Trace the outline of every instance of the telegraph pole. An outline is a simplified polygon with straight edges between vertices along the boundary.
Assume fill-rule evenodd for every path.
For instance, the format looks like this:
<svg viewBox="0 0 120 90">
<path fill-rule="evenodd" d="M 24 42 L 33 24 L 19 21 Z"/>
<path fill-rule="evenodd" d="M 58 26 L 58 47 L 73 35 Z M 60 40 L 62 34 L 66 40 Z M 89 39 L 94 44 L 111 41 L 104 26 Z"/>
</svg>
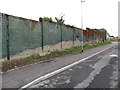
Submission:
<svg viewBox="0 0 120 90">
<path fill-rule="evenodd" d="M 83 36 L 83 20 L 82 7 L 82 3 L 86 1 L 85 0 L 81 0 L 81 23 L 82 35 L 82 48 L 81 52 L 83 52 L 83 45 L 84 47 L 83 43 L 83 39 L 84 41 Z"/>
</svg>

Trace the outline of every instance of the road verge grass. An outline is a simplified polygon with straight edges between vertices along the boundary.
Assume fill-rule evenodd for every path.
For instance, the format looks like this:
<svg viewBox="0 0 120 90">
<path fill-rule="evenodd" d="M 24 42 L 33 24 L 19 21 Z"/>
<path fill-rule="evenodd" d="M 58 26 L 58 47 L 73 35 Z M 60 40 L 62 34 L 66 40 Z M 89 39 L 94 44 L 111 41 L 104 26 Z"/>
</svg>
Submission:
<svg viewBox="0 0 120 90">
<path fill-rule="evenodd" d="M 35 63 L 44 62 L 50 60 L 50 58 L 52 58 L 56 57 L 61 56 L 72 53 L 79 52 L 81 51 L 81 46 L 76 46 L 74 47 L 60 51 L 53 51 L 49 54 L 44 56 L 40 56 L 39 54 L 35 54 L 27 57 L 27 58 L 11 60 L 3 61 L 2 64 L 2 72 L 5 72 L 12 69 L 20 67 L 27 65 L 34 64 Z M 84 49 L 85 50 L 100 46 L 107 45 L 107 44 L 111 44 L 111 42 L 106 42 L 102 43 L 98 43 L 91 45 L 93 44 L 89 45 L 86 45 L 83 47 Z"/>
<path fill-rule="evenodd" d="M 109 40 L 112 42 L 119 42 L 120 40 L 119 39 L 117 40 Z"/>
</svg>

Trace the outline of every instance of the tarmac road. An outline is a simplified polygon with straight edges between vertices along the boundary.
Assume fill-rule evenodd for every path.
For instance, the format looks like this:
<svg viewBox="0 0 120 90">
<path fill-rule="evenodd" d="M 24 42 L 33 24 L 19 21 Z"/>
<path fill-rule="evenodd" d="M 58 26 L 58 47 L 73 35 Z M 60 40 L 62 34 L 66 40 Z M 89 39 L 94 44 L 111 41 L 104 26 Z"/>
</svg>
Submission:
<svg viewBox="0 0 120 90">
<path fill-rule="evenodd" d="M 49 88 L 47 87 L 54 88 L 80 88 L 87 87 L 89 88 L 97 86 L 98 87 L 104 87 L 101 84 L 99 85 L 100 82 L 98 82 L 100 79 L 101 83 L 104 80 L 107 85 L 104 86 L 105 87 L 117 87 L 118 80 L 117 79 L 117 72 L 118 52 L 117 43 L 113 43 L 113 44 L 102 46 L 88 50 L 86 50 L 82 53 L 69 54 L 69 55 L 64 56 L 52 59 L 52 60 L 48 62 L 35 64 L 24 67 L 10 71 L 6 72 L 2 74 L 2 87 L 5 88 L 20 88 L 25 85 L 40 77 L 41 76 L 43 76 L 51 72 L 61 68 L 72 63 L 87 57 L 91 55 L 109 47 L 113 47 L 110 49 L 105 51 L 86 60 L 77 65 L 73 66 L 73 67 L 58 74 L 48 79 L 30 86 L 30 88 L 34 87 L 35 88 Z M 114 82 L 117 84 L 113 85 L 113 83 Z M 97 85 L 94 84 L 98 83 Z M 108 79 L 108 75 L 109 77 Z M 113 56 L 110 56 L 111 55 Z M 106 74 L 107 72 L 107 75 Z"/>
<path fill-rule="evenodd" d="M 118 88 L 118 46 L 114 46 L 113 48 L 106 50 L 105 51 L 90 58 L 84 61 L 77 65 L 73 66 L 73 67 L 66 70 L 45 80 L 41 82 L 37 82 L 36 84 L 30 86 L 29 88 Z"/>
</svg>

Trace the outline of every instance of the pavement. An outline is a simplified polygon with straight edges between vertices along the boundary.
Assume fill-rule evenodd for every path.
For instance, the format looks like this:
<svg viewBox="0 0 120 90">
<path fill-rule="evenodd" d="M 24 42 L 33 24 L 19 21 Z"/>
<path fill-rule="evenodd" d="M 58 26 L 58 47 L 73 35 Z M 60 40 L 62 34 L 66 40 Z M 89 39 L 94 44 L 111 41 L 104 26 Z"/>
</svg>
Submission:
<svg viewBox="0 0 120 90">
<path fill-rule="evenodd" d="M 43 63 L 39 63 L 31 65 L 17 69 L 15 69 L 11 71 L 6 72 L 2 74 L 2 87 L 5 88 L 20 88 L 25 85 L 31 82 L 39 77 L 43 76 L 51 72 L 59 69 L 63 67 L 79 60 L 94 54 L 95 53 L 96 53 L 100 51 L 109 47 L 113 47 L 114 48 L 113 46 L 117 45 L 117 43 L 113 43 L 113 44 L 97 47 L 89 50 L 85 50 L 83 53 L 79 53 L 71 54 L 55 58 L 47 62 Z M 78 72 L 72 72 L 75 73 L 79 73 L 79 75 L 74 77 L 77 77 L 72 81 L 75 81 L 74 85 L 70 85 L 70 87 L 73 86 L 75 87 L 76 83 L 80 83 L 81 80 L 81 82 L 87 77 L 88 77 L 91 72 L 94 71 L 93 73 L 97 73 L 96 70 L 98 70 L 98 69 L 97 65 L 93 65 L 91 64 L 95 64 L 100 57 L 98 58 L 94 57 L 94 60 L 90 60 L 90 63 L 86 62 L 84 66 L 84 61 L 83 64 L 82 68 L 80 64 L 79 68 L 82 69 L 77 71 Z M 104 60 L 105 59 L 101 60 L 104 64 L 105 63 L 101 69 L 100 67 L 100 71 L 101 70 L 110 62 L 112 58 L 111 58 L 106 61 L 108 62 L 103 62 Z M 66 81 L 67 83 L 70 82 L 68 78 L 69 78 L 67 75 L 66 79 L 67 77 Z M 111 66 L 107 68 L 104 70 L 107 71 L 109 70 L 106 70 L 111 68 Z M 80 81 L 78 78 L 79 78 L 78 76 L 81 76 L 82 77 Z M 105 53 L 101 54 L 103 55 L 107 54 Z M 62 86 L 60 85 L 56 86 L 58 87 Z M 93 83 L 92 83 L 91 86 L 95 84 Z M 104 57 L 104 58 L 108 58 L 106 57 L 108 56 Z M 90 68 L 92 67 L 94 66 L 94 68 Z M 115 69 L 117 66 L 114 67 L 114 68 Z M 101 75 L 98 77 L 102 77 Z M 49 83 L 49 79 L 47 82 Z M 35 85 L 31 86 L 31 87 L 35 87 L 33 86 Z M 72 70 L 73 69 L 69 70 L 72 71 Z M 101 63 L 100 61 L 99 63 Z M 95 69 L 95 71 L 93 70 Z M 48 87 L 47 85 L 46 87 Z M 64 85 L 63 87 L 65 87 Z M 93 75 L 94 77 L 94 74 Z M 96 79 L 97 81 L 97 78 Z M 62 83 L 62 80 L 61 81 Z M 90 85 L 89 86 L 90 88 Z"/>
</svg>

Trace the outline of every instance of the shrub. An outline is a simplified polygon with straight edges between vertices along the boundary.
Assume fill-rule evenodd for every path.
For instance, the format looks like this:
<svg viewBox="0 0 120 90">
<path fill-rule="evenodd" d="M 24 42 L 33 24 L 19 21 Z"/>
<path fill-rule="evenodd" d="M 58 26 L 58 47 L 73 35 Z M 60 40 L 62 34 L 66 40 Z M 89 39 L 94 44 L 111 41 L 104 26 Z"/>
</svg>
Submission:
<svg viewBox="0 0 120 90">
<path fill-rule="evenodd" d="M 42 19 L 47 20 L 51 22 L 54 20 L 50 17 L 45 17 Z"/>
</svg>

